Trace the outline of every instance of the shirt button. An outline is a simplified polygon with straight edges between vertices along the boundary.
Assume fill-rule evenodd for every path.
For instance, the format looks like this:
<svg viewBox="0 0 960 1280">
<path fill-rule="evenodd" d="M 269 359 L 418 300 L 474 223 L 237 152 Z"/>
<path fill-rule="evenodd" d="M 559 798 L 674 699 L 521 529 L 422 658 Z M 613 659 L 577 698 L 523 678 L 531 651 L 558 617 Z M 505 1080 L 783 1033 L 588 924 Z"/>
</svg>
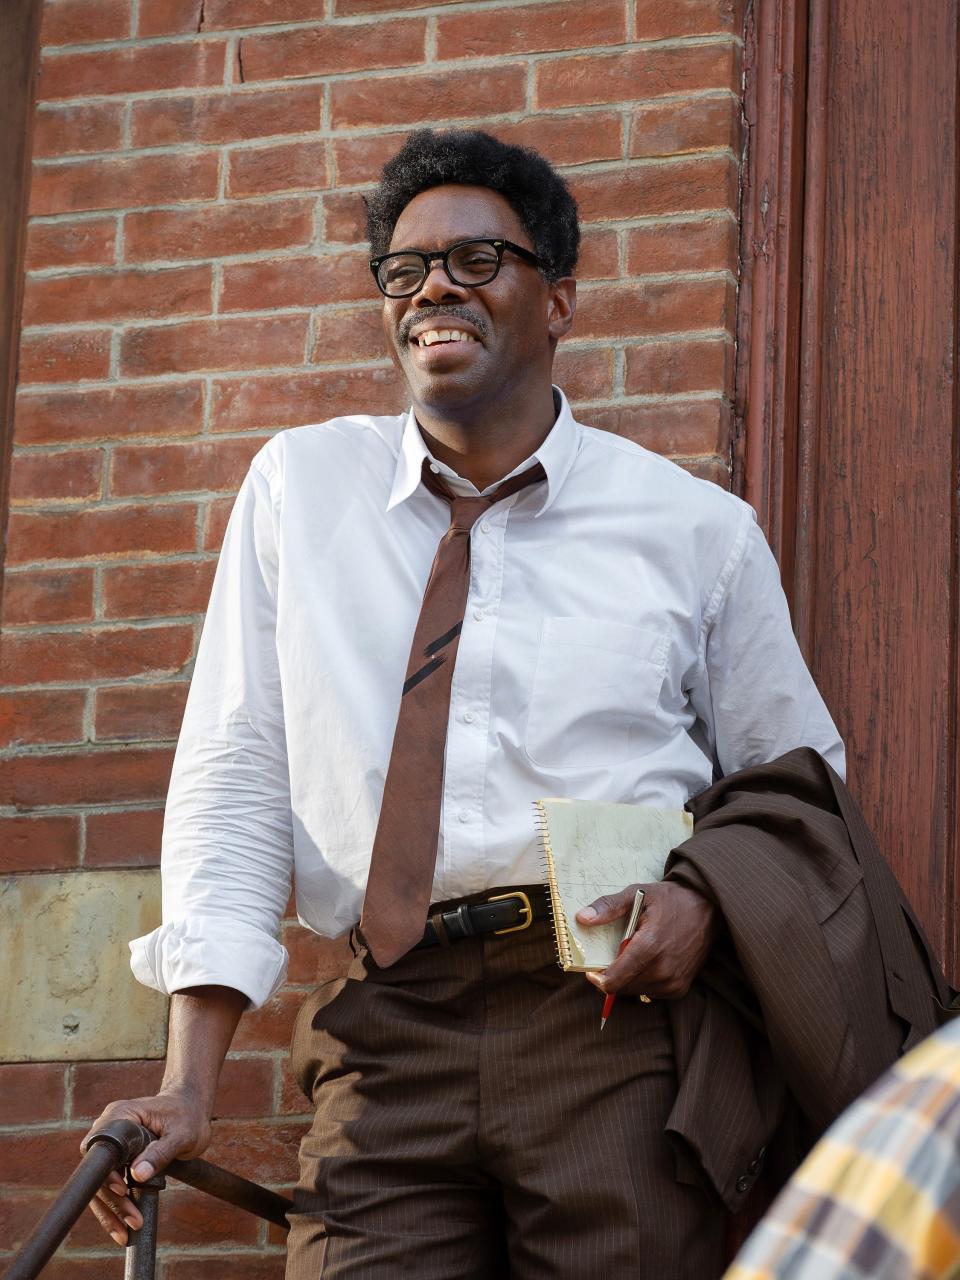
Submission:
<svg viewBox="0 0 960 1280">
<path fill-rule="evenodd" d="M 480 524 L 480 531 L 485 534 L 489 533 L 491 528 L 490 523 L 485 521 Z"/>
<path fill-rule="evenodd" d="M 742 1176 L 736 1181 L 736 1190 L 741 1194 L 749 1190 L 751 1184 L 749 1178 Z"/>
<path fill-rule="evenodd" d="M 470 816 L 469 812 L 465 810 L 461 810 L 458 814 L 458 819 L 461 823 L 465 823 L 470 820 Z"/>
<path fill-rule="evenodd" d="M 468 724 L 472 724 L 476 718 L 474 713 L 471 711 L 466 711 L 463 715 L 464 722 Z"/>
<path fill-rule="evenodd" d="M 439 474 L 440 468 L 436 463 L 432 463 L 428 465 L 430 471 L 435 474 Z"/>
<path fill-rule="evenodd" d="M 479 621 L 483 620 L 484 614 L 481 609 L 474 609 L 472 615 L 475 621 Z"/>
</svg>

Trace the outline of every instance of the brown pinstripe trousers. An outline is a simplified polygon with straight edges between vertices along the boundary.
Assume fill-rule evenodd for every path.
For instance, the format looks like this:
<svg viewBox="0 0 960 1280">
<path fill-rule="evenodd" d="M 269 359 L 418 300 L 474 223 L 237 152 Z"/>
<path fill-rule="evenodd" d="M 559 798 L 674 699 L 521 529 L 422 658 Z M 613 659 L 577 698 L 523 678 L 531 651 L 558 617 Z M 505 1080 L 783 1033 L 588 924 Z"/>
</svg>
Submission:
<svg viewBox="0 0 960 1280">
<path fill-rule="evenodd" d="M 300 1147 L 301 1176 L 288 1244 L 287 1280 L 395 1280 L 404 1268 L 420 1280 L 546 1279 L 710 1280 L 722 1272 L 724 1213 L 717 1198 L 674 1179 L 673 1159 L 662 1130 L 677 1090 L 672 1043 L 664 1006 L 621 999 L 601 1036 L 601 995 L 579 974 L 563 974 L 555 962 L 549 924 L 542 921 L 521 934 L 480 938 L 411 953 L 383 970 L 362 950 L 347 976 L 325 984 L 308 998 L 298 1018 L 293 1043 L 293 1069 L 317 1108 L 314 1124 Z"/>
</svg>

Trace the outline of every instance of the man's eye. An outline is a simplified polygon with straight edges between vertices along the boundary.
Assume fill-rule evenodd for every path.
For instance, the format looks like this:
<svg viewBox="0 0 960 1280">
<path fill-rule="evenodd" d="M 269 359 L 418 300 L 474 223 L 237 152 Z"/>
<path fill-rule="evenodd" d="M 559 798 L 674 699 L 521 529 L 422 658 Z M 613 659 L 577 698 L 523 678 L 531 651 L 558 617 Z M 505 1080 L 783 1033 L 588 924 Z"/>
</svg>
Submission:
<svg viewBox="0 0 960 1280">
<path fill-rule="evenodd" d="M 405 262 L 385 264 L 382 273 L 388 283 L 400 284 L 417 278 L 421 273 L 422 267 L 419 261 L 415 263 L 409 261 Z"/>
</svg>

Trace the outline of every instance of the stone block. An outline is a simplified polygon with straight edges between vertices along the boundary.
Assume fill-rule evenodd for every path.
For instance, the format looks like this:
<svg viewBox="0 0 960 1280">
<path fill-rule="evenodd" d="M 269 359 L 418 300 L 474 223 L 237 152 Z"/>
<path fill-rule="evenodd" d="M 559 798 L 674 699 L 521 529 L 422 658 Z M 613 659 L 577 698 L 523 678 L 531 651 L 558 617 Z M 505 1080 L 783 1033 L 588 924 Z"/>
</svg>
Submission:
<svg viewBox="0 0 960 1280">
<path fill-rule="evenodd" d="M 145 1059 L 165 1056 L 167 998 L 137 983 L 129 968 L 128 941 L 155 928 L 161 916 L 159 874 L 155 869 L 15 875 L 0 879 L 0 1049 L 0 1062 Z"/>
</svg>

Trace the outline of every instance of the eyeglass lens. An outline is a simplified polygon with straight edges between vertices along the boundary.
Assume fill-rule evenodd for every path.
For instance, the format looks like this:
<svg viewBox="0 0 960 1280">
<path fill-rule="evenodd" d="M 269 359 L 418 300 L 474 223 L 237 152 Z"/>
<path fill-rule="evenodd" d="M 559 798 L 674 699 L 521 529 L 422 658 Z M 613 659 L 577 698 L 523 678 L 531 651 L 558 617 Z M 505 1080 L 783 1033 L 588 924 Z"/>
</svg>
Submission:
<svg viewBox="0 0 960 1280">
<path fill-rule="evenodd" d="M 458 246 L 447 254 L 446 272 L 455 283 L 470 287 L 488 283 L 497 273 L 500 257 L 496 248 L 487 242 L 473 241 Z M 427 270 L 423 258 L 414 253 L 404 254 L 400 253 L 387 259 L 379 267 L 378 276 L 381 287 L 386 294 L 395 296 L 415 292 L 426 278 Z"/>
</svg>

